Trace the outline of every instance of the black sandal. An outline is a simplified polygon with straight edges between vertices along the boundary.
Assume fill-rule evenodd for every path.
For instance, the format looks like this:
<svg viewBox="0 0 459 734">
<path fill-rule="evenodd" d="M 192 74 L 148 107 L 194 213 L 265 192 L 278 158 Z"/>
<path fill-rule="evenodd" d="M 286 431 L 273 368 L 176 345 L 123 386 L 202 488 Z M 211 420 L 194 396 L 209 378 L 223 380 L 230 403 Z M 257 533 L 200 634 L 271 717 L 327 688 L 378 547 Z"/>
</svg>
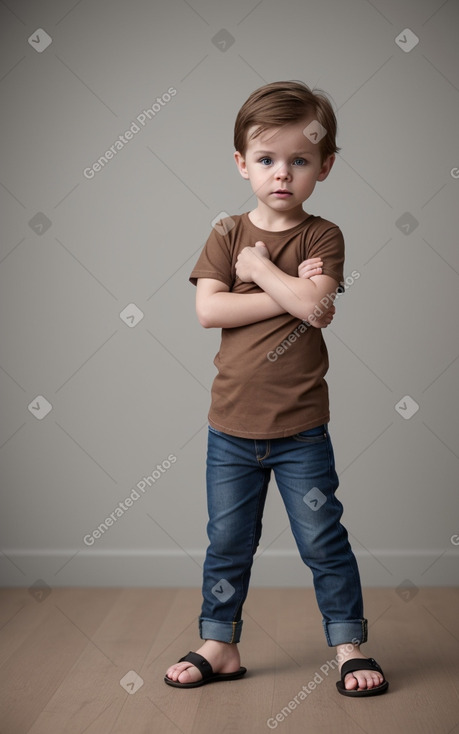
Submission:
<svg viewBox="0 0 459 734">
<path fill-rule="evenodd" d="M 349 690 L 345 688 L 344 681 L 347 674 L 362 670 L 371 670 L 381 673 L 385 679 L 383 671 L 374 658 L 363 659 L 361 658 L 353 658 L 344 663 L 341 669 L 341 680 L 336 682 L 336 685 L 339 693 L 346 696 L 356 697 L 371 696 L 381 694 L 387 690 L 389 685 L 388 681 L 384 679 L 383 683 L 376 687 L 369 689 L 355 689 Z"/>
<path fill-rule="evenodd" d="M 169 685 L 180 688 L 193 688 L 214 682 L 235 680 L 242 677 L 248 670 L 244 667 L 240 667 L 238 671 L 232 673 L 222 674 L 215 674 L 210 663 L 200 654 L 191 651 L 177 662 L 189 662 L 193 665 L 198 668 L 202 675 L 202 679 L 189 683 L 182 683 L 178 681 L 174 681 L 167 676 L 164 676 L 164 681 Z"/>
</svg>

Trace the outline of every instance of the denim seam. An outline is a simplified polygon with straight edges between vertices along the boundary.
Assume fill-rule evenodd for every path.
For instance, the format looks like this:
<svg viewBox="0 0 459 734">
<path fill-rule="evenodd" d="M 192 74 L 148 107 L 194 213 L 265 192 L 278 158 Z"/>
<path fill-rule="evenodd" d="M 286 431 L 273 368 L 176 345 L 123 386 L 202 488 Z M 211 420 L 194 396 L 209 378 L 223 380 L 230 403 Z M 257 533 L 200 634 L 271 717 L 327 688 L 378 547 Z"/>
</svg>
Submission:
<svg viewBox="0 0 459 734">
<path fill-rule="evenodd" d="M 254 440 L 255 448 L 255 457 L 259 465 L 263 467 L 263 466 L 262 462 L 268 458 L 269 458 L 271 451 L 271 441 L 272 440 L 268 439 L 266 441 L 266 445 L 265 454 L 261 457 L 258 456 L 257 449 L 257 440 Z"/>
<path fill-rule="evenodd" d="M 322 443 L 327 440 L 327 435 L 325 431 L 322 434 L 314 436 L 301 436 L 301 434 L 296 434 L 292 436 L 293 440 L 294 440 L 301 444 L 310 445 L 318 445 Z"/>
<path fill-rule="evenodd" d="M 331 438 L 327 430 L 326 432 L 327 436 L 327 448 L 328 462 L 329 480 L 335 479 L 337 483 L 335 493 L 339 486 L 339 479 L 337 474 L 335 465 L 334 454 L 331 441 Z M 334 475 L 332 477 L 332 470 Z"/>
</svg>

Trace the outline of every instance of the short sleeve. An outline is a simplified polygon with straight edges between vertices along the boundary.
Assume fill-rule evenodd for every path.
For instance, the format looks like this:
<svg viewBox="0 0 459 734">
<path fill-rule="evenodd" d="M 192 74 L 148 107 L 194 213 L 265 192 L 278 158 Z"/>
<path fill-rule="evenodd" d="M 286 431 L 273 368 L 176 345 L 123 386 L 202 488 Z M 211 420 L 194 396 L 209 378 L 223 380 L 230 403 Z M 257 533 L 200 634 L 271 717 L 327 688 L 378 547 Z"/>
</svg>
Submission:
<svg viewBox="0 0 459 734">
<path fill-rule="evenodd" d="M 221 234 L 214 228 L 211 232 L 203 249 L 189 277 L 190 282 L 194 285 L 196 285 L 198 278 L 211 278 L 222 281 L 231 288 L 234 278 L 232 262 L 230 237 L 229 239 L 228 235 Z"/>
<path fill-rule="evenodd" d="M 323 262 L 322 273 L 333 278 L 340 284 L 338 291 L 344 290 L 344 268 L 345 250 L 344 237 L 339 227 L 322 219 L 320 229 L 315 232 L 308 247 L 307 258 L 320 257 Z"/>
</svg>

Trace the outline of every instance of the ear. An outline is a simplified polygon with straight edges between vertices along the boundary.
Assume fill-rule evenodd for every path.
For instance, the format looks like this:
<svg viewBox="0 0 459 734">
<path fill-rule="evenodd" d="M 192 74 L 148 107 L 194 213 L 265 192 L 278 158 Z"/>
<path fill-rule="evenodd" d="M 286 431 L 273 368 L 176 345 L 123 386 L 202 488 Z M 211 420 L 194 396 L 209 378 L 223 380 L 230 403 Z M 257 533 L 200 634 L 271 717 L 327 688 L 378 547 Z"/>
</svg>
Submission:
<svg viewBox="0 0 459 734">
<path fill-rule="evenodd" d="M 241 175 L 244 179 L 248 179 L 249 177 L 245 160 L 241 153 L 237 150 L 234 154 L 235 161 L 239 171 Z"/>
<path fill-rule="evenodd" d="M 335 154 L 332 154 L 326 159 L 322 165 L 321 169 L 317 178 L 317 181 L 322 181 L 326 179 L 330 172 L 333 165 L 335 161 Z"/>
</svg>

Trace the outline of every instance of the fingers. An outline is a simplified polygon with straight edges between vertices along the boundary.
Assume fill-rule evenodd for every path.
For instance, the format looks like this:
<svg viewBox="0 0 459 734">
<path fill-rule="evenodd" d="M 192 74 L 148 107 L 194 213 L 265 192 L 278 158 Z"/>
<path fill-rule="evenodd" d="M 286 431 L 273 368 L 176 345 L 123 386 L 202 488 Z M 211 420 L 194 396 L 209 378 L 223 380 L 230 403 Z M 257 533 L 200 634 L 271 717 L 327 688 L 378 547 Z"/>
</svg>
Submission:
<svg viewBox="0 0 459 734">
<path fill-rule="evenodd" d="M 269 253 L 267 248 L 265 244 L 261 241 L 257 241 L 255 244 L 255 247 L 263 257 L 265 257 L 269 259 Z"/>
<path fill-rule="evenodd" d="M 330 325 L 333 319 L 336 312 L 336 308 L 333 304 L 328 310 L 328 311 L 319 316 L 315 316 L 310 322 L 313 327 L 317 328 L 325 328 Z"/>
<path fill-rule="evenodd" d="M 320 266 L 324 263 L 323 262 L 320 257 L 316 257 L 318 258 L 310 258 L 305 260 L 300 263 L 300 267 L 304 266 L 308 266 L 315 267 Z"/>
<path fill-rule="evenodd" d="M 298 271 L 298 276 L 301 278 L 307 279 L 312 277 L 315 276 L 322 274 L 322 270 L 323 269 L 320 267 L 315 268 L 300 269 L 300 267 Z"/>
<path fill-rule="evenodd" d="M 311 258 L 308 258 L 301 262 L 303 263 L 300 264 L 305 264 L 307 263 L 312 264 L 320 262 L 322 262 L 322 261 L 321 257 L 315 257 Z"/>
<path fill-rule="evenodd" d="M 319 258 L 311 258 L 304 261 L 299 265 L 298 269 L 298 273 L 299 277 L 308 278 L 312 277 L 312 276 L 321 274 L 322 272 L 323 261 Z"/>
</svg>

